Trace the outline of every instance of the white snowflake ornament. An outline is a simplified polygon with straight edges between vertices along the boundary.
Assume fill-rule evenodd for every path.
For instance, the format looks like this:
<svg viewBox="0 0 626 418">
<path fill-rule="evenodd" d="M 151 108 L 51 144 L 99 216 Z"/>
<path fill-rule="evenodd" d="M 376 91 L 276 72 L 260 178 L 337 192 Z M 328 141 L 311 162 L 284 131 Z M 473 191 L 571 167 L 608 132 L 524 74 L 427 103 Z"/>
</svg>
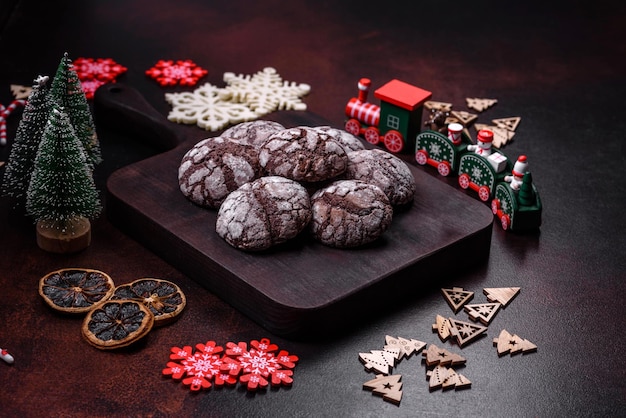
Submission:
<svg viewBox="0 0 626 418">
<path fill-rule="evenodd" d="M 207 83 L 191 92 L 171 93 L 165 94 L 165 99 L 173 107 L 168 116 L 168 120 L 179 123 L 190 124 L 196 124 L 200 127 L 207 130 L 214 131 L 221 129 L 230 124 L 234 124 L 253 120 L 258 118 L 257 114 L 244 104 L 228 101 L 224 101 L 220 99 L 220 92 L 222 89 Z"/>
<path fill-rule="evenodd" d="M 306 105 L 299 99 L 310 91 L 310 85 L 284 81 L 274 68 L 268 67 L 253 75 L 236 75 L 230 72 L 224 73 L 224 81 L 228 84 L 225 88 L 220 88 L 207 83 L 201 86 L 192 92 L 172 93 L 165 94 L 166 101 L 173 106 L 168 116 L 168 120 L 179 123 L 195 124 L 204 129 L 212 131 L 220 130 L 228 125 L 251 121 L 277 110 L 306 110 Z"/>
<path fill-rule="evenodd" d="M 225 73 L 223 80 L 229 85 L 220 92 L 222 99 L 232 100 L 246 104 L 260 117 L 277 110 L 295 110 L 302 111 L 306 110 L 306 105 L 299 99 L 310 92 L 311 87 L 307 84 L 284 81 L 275 68 L 267 67 L 253 75 L 236 75 L 231 72 Z"/>
</svg>

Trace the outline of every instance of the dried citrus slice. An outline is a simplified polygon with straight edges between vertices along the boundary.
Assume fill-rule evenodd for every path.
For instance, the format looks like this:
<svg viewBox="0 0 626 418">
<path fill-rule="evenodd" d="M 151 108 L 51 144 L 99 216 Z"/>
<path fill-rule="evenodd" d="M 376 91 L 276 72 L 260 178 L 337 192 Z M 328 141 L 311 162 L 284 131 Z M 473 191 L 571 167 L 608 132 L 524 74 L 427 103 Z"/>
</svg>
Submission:
<svg viewBox="0 0 626 418">
<path fill-rule="evenodd" d="M 142 278 L 131 283 L 118 286 L 111 297 L 111 300 L 133 300 L 143 303 L 151 312 L 155 318 L 155 326 L 164 325 L 174 320 L 182 311 L 186 304 L 186 297 L 179 287 L 175 284 L 166 280 L 151 278 Z"/>
<path fill-rule="evenodd" d="M 39 287 L 39 293 L 49 306 L 59 311 L 80 314 L 89 311 L 95 304 L 108 299 L 113 293 L 115 286 L 113 280 L 105 273 L 97 270 L 78 268 L 68 268 L 55 271 L 49 273 L 40 280 Z"/>
<path fill-rule="evenodd" d="M 82 329 L 82 336 L 92 345 L 102 350 L 113 349 L 127 346 L 147 335 L 154 325 L 154 317 L 147 307 L 140 302 L 129 300 L 108 300 L 96 306 L 88 313 L 83 322 Z"/>
</svg>

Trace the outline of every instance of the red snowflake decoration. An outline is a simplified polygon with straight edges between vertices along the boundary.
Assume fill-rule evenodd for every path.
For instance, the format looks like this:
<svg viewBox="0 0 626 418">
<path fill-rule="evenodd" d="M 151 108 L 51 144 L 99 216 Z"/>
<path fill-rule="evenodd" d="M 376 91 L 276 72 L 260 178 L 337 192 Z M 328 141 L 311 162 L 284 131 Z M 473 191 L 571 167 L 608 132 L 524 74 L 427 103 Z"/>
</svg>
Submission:
<svg viewBox="0 0 626 418">
<path fill-rule="evenodd" d="M 77 58 L 73 63 L 73 67 L 82 83 L 87 80 L 98 80 L 104 82 L 114 82 L 119 75 L 127 71 L 127 68 L 119 64 L 110 58 L 100 58 L 96 59 L 90 58 Z"/>
<path fill-rule="evenodd" d="M 172 60 L 159 60 L 153 67 L 146 71 L 146 75 L 147 75 L 154 79 L 163 86 L 173 86 L 179 84 L 183 86 L 192 86 L 196 84 L 200 78 L 206 75 L 208 71 L 198 66 L 192 60 L 179 60 L 175 62 Z"/>
<path fill-rule="evenodd" d="M 179 363 L 171 361 L 167 363 L 167 368 L 162 370 L 163 375 L 168 375 L 177 380 L 182 379 L 182 383 L 187 386 L 193 391 L 197 391 L 210 388 L 212 385 L 211 380 L 217 386 L 222 386 L 225 384 L 233 385 L 238 381 L 229 375 L 221 372 L 222 358 L 223 347 L 219 346 L 213 341 L 209 341 L 205 344 L 197 344 L 195 353 L 189 345 L 182 348 L 174 347 L 171 349 L 170 360 L 180 360 Z"/>
<path fill-rule="evenodd" d="M 81 82 L 82 89 L 87 99 L 93 99 L 95 91 L 102 85 L 108 82 L 115 82 L 117 77 L 121 74 L 127 71 L 127 68 L 119 64 L 110 58 L 77 58 L 73 63 L 73 69 Z"/>
<path fill-rule="evenodd" d="M 179 360 L 179 362 L 171 361 L 167 363 L 167 368 L 163 369 L 162 374 L 181 381 L 193 391 L 210 388 L 213 384 L 217 386 L 227 385 L 231 386 L 239 382 L 250 391 L 254 391 L 260 388 L 266 388 L 270 383 L 274 386 L 288 386 L 292 384 L 293 369 L 298 361 L 298 357 L 283 350 L 278 351 L 278 346 L 270 343 L 270 339 L 255 340 L 251 341 L 249 350 L 245 342 L 234 343 L 228 342 L 225 351 L 213 341 L 196 345 L 196 351 L 192 353 L 192 349 L 189 345 L 182 348 L 176 347 L 171 348 L 170 360 Z"/>
<path fill-rule="evenodd" d="M 105 82 L 100 80 L 92 79 L 90 80 L 86 80 L 81 82 L 82 89 L 85 94 L 85 97 L 89 100 L 93 99 L 95 92 L 101 85 L 105 84 Z"/>
</svg>

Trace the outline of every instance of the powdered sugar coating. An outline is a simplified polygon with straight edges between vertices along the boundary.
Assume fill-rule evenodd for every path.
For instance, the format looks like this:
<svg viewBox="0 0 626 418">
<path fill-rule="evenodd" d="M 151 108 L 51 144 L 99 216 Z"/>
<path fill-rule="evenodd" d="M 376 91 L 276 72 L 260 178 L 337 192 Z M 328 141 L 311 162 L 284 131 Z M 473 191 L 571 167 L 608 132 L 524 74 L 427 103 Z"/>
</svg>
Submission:
<svg viewBox="0 0 626 418">
<path fill-rule="evenodd" d="M 347 155 L 342 146 L 327 135 L 316 132 L 313 128 L 305 127 L 296 127 L 280 131 L 272 135 L 259 149 L 259 162 L 268 175 L 282 176 L 296 181 L 307 182 L 316 182 L 331 179 L 343 173 L 347 166 Z"/>
<path fill-rule="evenodd" d="M 328 186 L 315 192 L 311 198 L 312 219 L 310 229 L 314 238 L 326 245 L 334 247 L 343 248 L 359 246 L 373 241 L 380 237 L 388 228 L 392 220 L 393 210 L 388 199 L 381 189 L 376 186 L 361 181 L 351 180 L 334 181 Z"/>
<path fill-rule="evenodd" d="M 315 130 L 326 134 L 339 143 L 340 143 L 346 152 L 347 153 L 354 151 L 361 150 L 365 149 L 363 142 L 359 138 L 344 130 L 338 129 L 328 126 L 318 126 L 313 128 Z"/>
<path fill-rule="evenodd" d="M 244 144 L 252 145 L 259 148 L 272 134 L 285 129 L 283 125 L 277 122 L 265 120 L 254 120 L 256 121 L 242 122 L 227 129 L 222 133 L 222 137 L 231 139 Z"/>
<path fill-rule="evenodd" d="M 178 172 L 179 186 L 181 191 L 189 200 L 203 207 L 218 208 L 228 194 L 243 184 L 258 178 L 262 172 L 258 160 L 258 153 L 255 147 L 237 142 L 221 137 L 216 137 L 203 140 L 192 147 L 183 157 Z"/>
<path fill-rule="evenodd" d="M 401 205 L 406 204 L 412 201 L 415 194 L 415 180 L 409 168 L 404 161 L 389 153 L 378 149 L 370 149 L 368 150 L 355 151 L 348 153 L 348 164 L 345 176 L 348 179 L 360 180 L 377 186 L 383 190 L 392 205 Z"/>
<path fill-rule="evenodd" d="M 235 248 L 252 251 L 263 250 L 293 238 L 299 234 L 309 223 L 312 215 L 309 195 L 303 186 L 292 180 L 277 176 L 267 176 L 243 185 L 226 198 L 219 209 L 216 224 L 216 233 Z"/>
</svg>

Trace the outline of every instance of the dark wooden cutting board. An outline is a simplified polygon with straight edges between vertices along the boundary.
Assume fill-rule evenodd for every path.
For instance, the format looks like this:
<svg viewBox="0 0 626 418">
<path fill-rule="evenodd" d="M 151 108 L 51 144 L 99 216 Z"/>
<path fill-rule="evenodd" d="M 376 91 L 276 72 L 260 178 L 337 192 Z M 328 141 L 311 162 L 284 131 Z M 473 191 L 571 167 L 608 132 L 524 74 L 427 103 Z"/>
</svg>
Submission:
<svg viewBox="0 0 626 418">
<path fill-rule="evenodd" d="M 357 249 L 335 249 L 319 244 L 305 234 L 293 241 L 260 253 L 243 252 L 228 245 L 215 232 L 216 211 L 201 208 L 189 202 L 178 189 L 177 172 L 182 155 L 199 140 L 179 138 L 169 122 L 130 88 L 122 85 L 108 85 L 98 90 L 95 100 L 95 114 L 97 122 L 126 129 L 130 135 L 151 139 L 168 151 L 117 170 L 108 179 L 107 213 L 113 223 L 158 255 L 270 331 L 281 336 L 298 338 L 340 331 L 350 324 L 371 314 L 380 315 L 395 304 L 419 299 L 419 290 L 445 276 L 486 261 L 489 253 L 493 216 L 486 205 L 445 183 L 413 164 L 408 164 L 416 180 L 417 191 L 413 204 L 403 210 L 395 212 L 392 224 L 383 237 L 373 244 Z M 287 126 L 324 124 L 318 116 L 305 112 L 277 112 L 269 118 Z"/>
</svg>

